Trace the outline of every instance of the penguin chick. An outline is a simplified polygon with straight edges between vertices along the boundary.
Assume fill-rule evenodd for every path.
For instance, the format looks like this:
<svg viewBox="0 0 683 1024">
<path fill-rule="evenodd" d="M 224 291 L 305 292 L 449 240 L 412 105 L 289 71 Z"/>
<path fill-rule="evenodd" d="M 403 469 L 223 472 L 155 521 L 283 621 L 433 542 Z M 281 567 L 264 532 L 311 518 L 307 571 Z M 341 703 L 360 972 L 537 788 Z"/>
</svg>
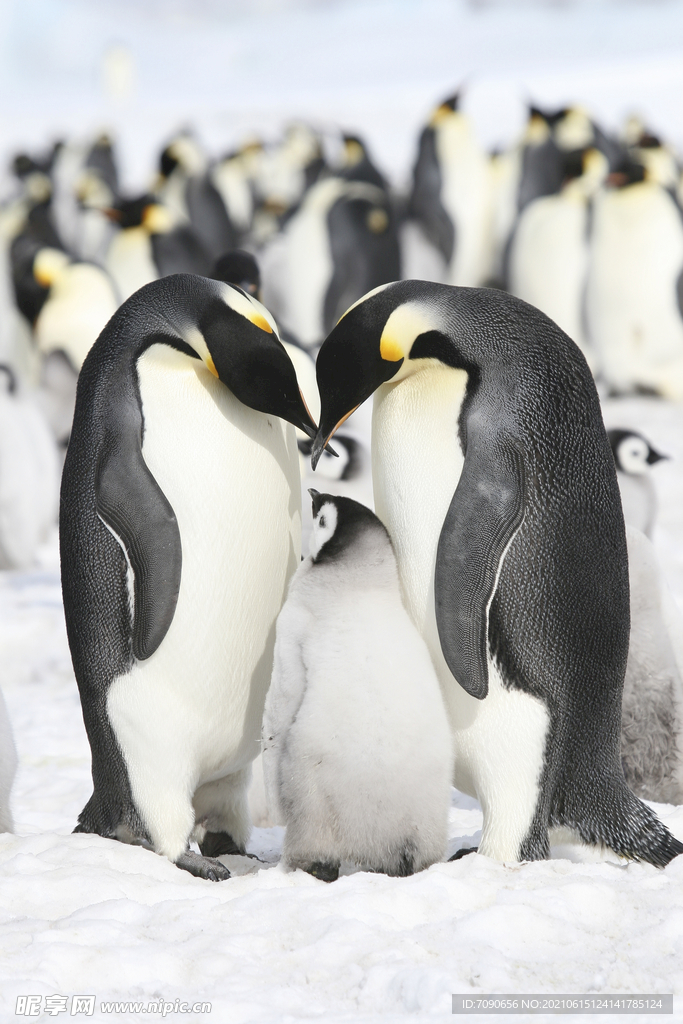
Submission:
<svg viewBox="0 0 683 1024">
<path fill-rule="evenodd" d="M 59 471 L 57 449 L 49 427 L 38 406 L 17 392 L 14 374 L 8 366 L 1 366 L 0 381 L 0 569 L 24 569 L 32 564 L 39 546 L 56 520 L 59 483 Z"/>
<path fill-rule="evenodd" d="M 607 431 L 616 466 L 625 522 L 651 538 L 657 511 L 657 503 L 656 492 L 650 476 L 650 467 L 668 457 L 657 452 L 640 433 L 622 429 L 613 429 Z"/>
<path fill-rule="evenodd" d="M 368 870 L 403 876 L 425 868 L 443 856 L 446 843 L 452 753 L 448 722 L 439 684 L 426 647 L 401 602 L 396 561 L 388 533 L 374 513 L 356 501 L 312 490 L 314 523 L 309 556 L 297 570 L 277 624 L 274 669 L 265 709 L 263 732 L 264 770 L 270 807 L 287 827 L 283 853 L 289 868 L 301 868 L 328 882 L 337 879 L 341 860 L 353 862 Z"/>
<path fill-rule="evenodd" d="M 629 558 L 629 574 L 631 598 L 631 634 L 622 703 L 621 750 L 624 774 L 631 789 L 640 798 L 675 804 L 683 803 L 683 623 L 664 582 L 653 546 L 643 533 L 627 525 L 626 533 Z"/>
<path fill-rule="evenodd" d="M 0 691 L 0 832 L 13 832 L 13 819 L 10 807 L 10 797 L 17 766 L 17 755 L 11 725 L 3 697 Z"/>
</svg>

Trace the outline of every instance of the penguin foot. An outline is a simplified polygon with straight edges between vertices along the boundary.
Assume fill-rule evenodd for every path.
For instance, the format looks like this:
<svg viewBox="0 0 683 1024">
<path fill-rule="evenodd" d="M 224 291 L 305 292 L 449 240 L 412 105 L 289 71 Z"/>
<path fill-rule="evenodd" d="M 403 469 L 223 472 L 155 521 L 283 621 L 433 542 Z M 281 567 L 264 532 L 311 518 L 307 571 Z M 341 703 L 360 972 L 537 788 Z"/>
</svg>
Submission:
<svg viewBox="0 0 683 1024">
<path fill-rule="evenodd" d="M 175 861 L 176 866 L 197 877 L 212 881 L 222 881 L 230 878 L 230 871 L 217 859 L 200 855 L 188 850 Z"/>
<path fill-rule="evenodd" d="M 331 862 L 314 862 L 307 866 L 300 865 L 305 871 L 314 877 L 325 882 L 332 882 L 338 879 L 340 864 Z"/>
<path fill-rule="evenodd" d="M 245 855 L 245 849 L 238 846 L 230 834 L 226 832 L 206 832 L 202 841 L 198 844 L 202 855 L 206 858 L 213 858 L 228 854 L 231 855 Z"/>
<path fill-rule="evenodd" d="M 478 847 L 473 847 L 469 848 L 462 848 L 455 852 L 453 856 L 448 859 L 448 862 L 455 861 L 461 859 L 466 855 L 474 853 L 478 851 Z"/>
</svg>

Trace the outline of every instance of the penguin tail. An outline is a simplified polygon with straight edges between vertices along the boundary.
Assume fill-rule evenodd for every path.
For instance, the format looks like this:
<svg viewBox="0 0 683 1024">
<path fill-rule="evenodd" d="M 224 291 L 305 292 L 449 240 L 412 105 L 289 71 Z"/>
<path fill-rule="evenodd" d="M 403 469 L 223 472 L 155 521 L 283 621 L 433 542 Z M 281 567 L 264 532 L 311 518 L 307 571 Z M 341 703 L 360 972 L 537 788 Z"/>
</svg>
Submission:
<svg viewBox="0 0 683 1024">
<path fill-rule="evenodd" d="M 652 810 L 632 793 L 623 778 L 613 778 L 611 787 L 593 791 L 578 807 L 575 792 L 571 798 L 556 802 L 551 823 L 568 827 L 575 831 L 585 843 L 592 845 L 605 845 L 619 855 L 631 860 L 646 862 L 663 869 L 673 858 L 683 853 L 683 843 L 676 839 Z"/>
</svg>

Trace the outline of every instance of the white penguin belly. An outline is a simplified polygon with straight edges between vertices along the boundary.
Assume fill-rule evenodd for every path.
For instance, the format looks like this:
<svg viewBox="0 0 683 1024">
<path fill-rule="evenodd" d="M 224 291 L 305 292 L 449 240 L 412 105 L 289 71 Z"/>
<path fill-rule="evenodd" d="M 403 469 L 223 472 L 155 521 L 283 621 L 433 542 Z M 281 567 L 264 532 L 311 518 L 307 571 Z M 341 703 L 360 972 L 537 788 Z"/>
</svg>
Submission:
<svg viewBox="0 0 683 1024">
<path fill-rule="evenodd" d="M 197 361 L 165 345 L 154 345 L 137 361 L 144 422 L 143 457 L 176 514 L 182 544 L 182 574 L 176 610 L 167 634 L 155 654 L 112 683 L 108 697 L 109 716 L 129 769 L 134 798 L 156 842 L 154 820 L 163 835 L 164 801 L 174 787 L 190 798 L 199 785 L 239 771 L 259 753 L 261 717 L 271 672 L 276 618 L 283 602 L 288 582 L 300 559 L 300 507 L 298 457 L 294 428 L 277 418 L 247 409 Z"/>
<path fill-rule="evenodd" d="M 437 547 L 442 527 L 465 462 L 458 438 L 457 424 L 466 388 L 466 372 L 431 363 L 395 384 L 385 384 L 375 393 L 373 417 L 373 478 L 376 512 L 388 529 L 394 545 L 406 607 L 429 648 L 442 689 L 454 737 L 454 786 L 479 798 L 484 812 L 484 828 L 480 851 L 498 859 L 518 859 L 520 845 L 529 828 L 535 810 L 549 719 L 545 706 L 538 699 L 504 685 L 496 664 L 489 658 L 489 694 L 483 701 L 472 697 L 456 682 L 443 657 L 435 616 L 434 582 Z"/>
</svg>

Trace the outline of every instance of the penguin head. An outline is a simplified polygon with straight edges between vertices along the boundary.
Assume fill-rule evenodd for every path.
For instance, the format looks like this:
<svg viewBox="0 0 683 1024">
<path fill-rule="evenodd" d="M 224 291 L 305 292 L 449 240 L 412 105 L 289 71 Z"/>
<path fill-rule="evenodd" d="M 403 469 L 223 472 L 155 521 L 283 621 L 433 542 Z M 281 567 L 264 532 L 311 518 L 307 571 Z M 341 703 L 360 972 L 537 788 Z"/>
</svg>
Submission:
<svg viewBox="0 0 683 1024">
<path fill-rule="evenodd" d="M 310 437 L 315 437 L 316 427 L 300 391 L 293 363 L 279 338 L 275 321 L 264 306 L 237 286 L 222 284 L 221 299 L 208 305 L 202 314 L 197 329 L 185 331 L 185 338 L 213 375 L 223 382 L 242 404 L 260 412 L 274 414 L 291 423 Z"/>
<path fill-rule="evenodd" d="M 254 256 L 245 250 L 235 249 L 224 254 L 217 260 L 212 274 L 213 278 L 228 284 L 238 285 L 243 291 L 260 301 L 261 276 L 258 264 Z"/>
<path fill-rule="evenodd" d="M 355 556 L 370 568 L 373 562 L 382 562 L 392 550 L 388 533 L 378 517 L 367 507 L 351 499 L 342 496 L 323 493 L 311 488 L 313 524 L 309 550 L 314 565 L 334 563 Z M 370 552 L 374 552 L 377 557 L 373 558 Z"/>
<path fill-rule="evenodd" d="M 432 114 L 429 121 L 430 126 L 434 128 L 438 127 L 450 118 L 459 114 L 460 94 L 456 93 L 442 101 Z"/>
<path fill-rule="evenodd" d="M 109 217 L 117 223 L 123 229 L 142 227 L 150 234 L 166 234 L 176 226 L 175 218 L 170 209 L 158 201 L 149 193 L 134 199 L 121 199 L 112 207 L 106 210 Z"/>
<path fill-rule="evenodd" d="M 345 420 L 385 382 L 396 383 L 424 367 L 426 361 L 436 361 L 469 372 L 477 372 L 460 354 L 448 330 L 447 312 L 430 291 L 435 287 L 424 282 L 393 282 L 370 291 L 347 310 L 323 343 L 317 357 L 316 373 L 321 402 L 320 426 L 312 450 L 312 465 L 315 470 L 323 448 Z"/>
<path fill-rule="evenodd" d="M 69 256 L 63 251 L 50 247 L 40 248 L 35 257 L 33 264 L 33 275 L 38 284 L 45 288 L 50 288 L 71 263 Z"/>
<path fill-rule="evenodd" d="M 615 429 L 607 432 L 617 469 L 629 475 L 640 476 L 646 474 L 651 466 L 668 457 L 659 453 L 653 449 L 644 437 L 636 432 L 625 430 Z"/>
</svg>

